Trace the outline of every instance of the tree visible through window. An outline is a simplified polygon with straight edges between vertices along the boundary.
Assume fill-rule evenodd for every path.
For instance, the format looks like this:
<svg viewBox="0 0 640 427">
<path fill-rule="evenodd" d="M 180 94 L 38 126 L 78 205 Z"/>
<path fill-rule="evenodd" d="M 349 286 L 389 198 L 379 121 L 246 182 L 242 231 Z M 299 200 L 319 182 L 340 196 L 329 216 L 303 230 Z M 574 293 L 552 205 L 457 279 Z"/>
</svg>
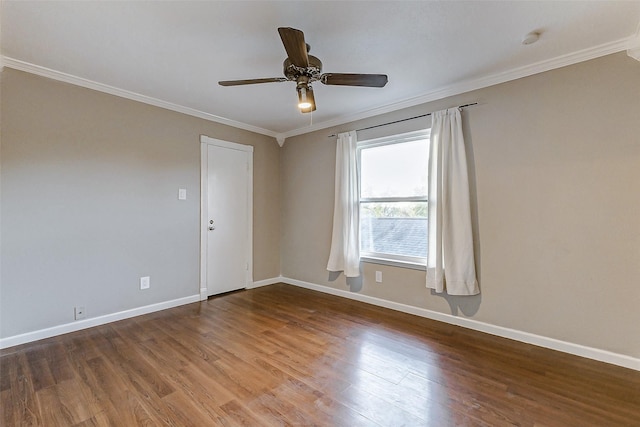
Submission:
<svg viewBox="0 0 640 427">
<path fill-rule="evenodd" d="M 425 264 L 427 255 L 427 206 L 429 139 L 428 130 L 358 143 L 358 151 L 360 166 L 360 243 L 362 257 Z"/>
</svg>

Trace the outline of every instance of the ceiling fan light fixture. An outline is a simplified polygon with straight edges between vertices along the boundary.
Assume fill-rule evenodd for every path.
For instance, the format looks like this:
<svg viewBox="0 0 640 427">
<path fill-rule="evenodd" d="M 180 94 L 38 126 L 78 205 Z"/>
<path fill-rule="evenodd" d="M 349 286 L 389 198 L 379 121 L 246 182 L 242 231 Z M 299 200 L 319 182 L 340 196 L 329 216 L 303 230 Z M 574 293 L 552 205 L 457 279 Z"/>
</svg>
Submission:
<svg viewBox="0 0 640 427">
<path fill-rule="evenodd" d="M 315 101 L 312 87 L 307 84 L 298 84 L 297 88 L 298 98 L 298 107 L 303 113 L 310 112 L 315 110 Z"/>
</svg>

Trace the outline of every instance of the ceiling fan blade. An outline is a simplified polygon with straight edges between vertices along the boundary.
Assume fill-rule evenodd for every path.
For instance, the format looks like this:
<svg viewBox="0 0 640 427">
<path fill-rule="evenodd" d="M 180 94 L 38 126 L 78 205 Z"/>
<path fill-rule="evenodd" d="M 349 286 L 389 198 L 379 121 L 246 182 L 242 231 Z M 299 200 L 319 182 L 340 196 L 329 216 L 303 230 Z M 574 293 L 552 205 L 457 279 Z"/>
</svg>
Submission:
<svg viewBox="0 0 640 427">
<path fill-rule="evenodd" d="M 384 87 L 388 81 L 387 75 L 381 74 L 359 74 L 337 73 L 326 73 L 321 76 L 320 80 L 323 84 L 330 85 L 362 86 L 367 87 Z"/>
<path fill-rule="evenodd" d="M 303 31 L 288 27 L 280 27 L 278 30 L 285 49 L 287 53 L 288 57 L 292 64 L 298 67 L 307 68 L 309 65 L 307 50 L 307 46 L 305 42 Z"/>
<path fill-rule="evenodd" d="M 269 78 L 253 79 L 241 80 L 221 81 L 217 82 L 222 86 L 229 86 L 246 85 L 263 83 L 280 82 L 284 82 L 288 80 L 282 76 L 278 78 Z"/>
</svg>

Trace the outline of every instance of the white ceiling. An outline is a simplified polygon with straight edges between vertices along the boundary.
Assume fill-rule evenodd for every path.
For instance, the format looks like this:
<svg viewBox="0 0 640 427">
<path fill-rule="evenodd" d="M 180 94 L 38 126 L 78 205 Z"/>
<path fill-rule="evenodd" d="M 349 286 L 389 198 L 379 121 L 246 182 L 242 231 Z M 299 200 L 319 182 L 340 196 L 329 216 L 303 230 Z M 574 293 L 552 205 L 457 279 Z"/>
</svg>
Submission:
<svg viewBox="0 0 640 427">
<path fill-rule="evenodd" d="M 640 1 L 331 1 L 201 1 L 197 2 L 105 1 L 4 1 L 1 5 L 1 50 L 3 65 L 32 72 L 282 138 L 413 105 L 630 48 L 640 44 Z M 317 109 L 312 115 L 298 113 L 294 82 L 228 87 L 218 86 L 217 81 L 250 78 L 281 77 L 285 52 L 276 29 L 281 25 L 302 29 L 314 55 L 323 60 L 323 72 L 386 73 L 390 81 L 383 89 L 314 85 Z M 535 30 L 543 32 L 539 42 L 526 46 L 520 43 L 526 34 Z"/>
</svg>

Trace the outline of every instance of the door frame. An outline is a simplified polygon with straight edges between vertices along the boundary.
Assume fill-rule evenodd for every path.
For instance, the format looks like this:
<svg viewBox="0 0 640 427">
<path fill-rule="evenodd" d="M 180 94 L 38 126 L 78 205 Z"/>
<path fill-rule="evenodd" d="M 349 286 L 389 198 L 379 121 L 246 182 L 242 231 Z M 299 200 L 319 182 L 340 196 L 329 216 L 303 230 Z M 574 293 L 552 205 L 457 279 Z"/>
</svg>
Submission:
<svg viewBox="0 0 640 427">
<path fill-rule="evenodd" d="M 209 169 L 208 164 L 208 146 L 214 146 L 248 152 L 247 183 L 247 207 L 248 211 L 247 250 L 247 267 L 245 277 L 245 287 L 249 287 L 253 282 L 253 168 L 253 146 L 235 143 L 212 138 L 205 135 L 200 135 L 201 149 L 201 189 L 200 212 L 200 301 L 208 299 L 207 279 L 208 239 L 210 234 L 208 231 L 208 178 Z"/>
</svg>

